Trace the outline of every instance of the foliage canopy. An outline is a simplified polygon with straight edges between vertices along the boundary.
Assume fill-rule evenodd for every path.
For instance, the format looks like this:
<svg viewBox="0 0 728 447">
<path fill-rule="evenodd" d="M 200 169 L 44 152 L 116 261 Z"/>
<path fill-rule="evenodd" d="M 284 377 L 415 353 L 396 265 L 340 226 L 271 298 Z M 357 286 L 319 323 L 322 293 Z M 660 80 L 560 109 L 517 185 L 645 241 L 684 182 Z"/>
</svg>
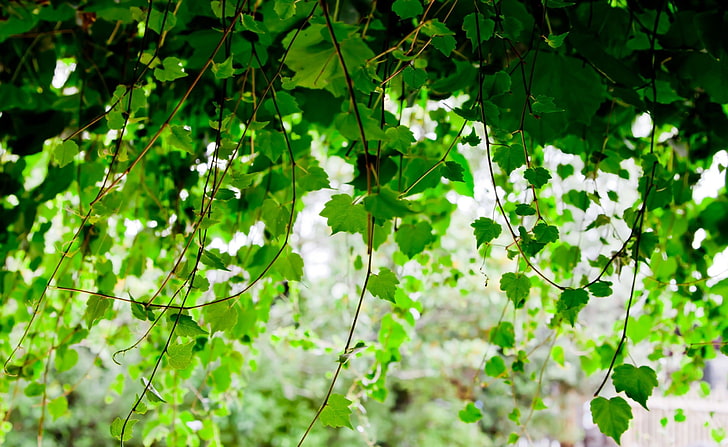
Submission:
<svg viewBox="0 0 728 447">
<path fill-rule="evenodd" d="M 0 20 L 0 258 L 2 356 L 5 361 L 0 436 L 13 437 L 10 416 L 28 398 L 36 404 L 40 438 L 48 415 L 55 420 L 80 412 L 76 392 L 89 372 L 121 371 L 102 385 L 106 402 L 124 401 L 120 415 L 103 423 L 121 444 L 223 445 L 233 433 L 253 433 L 227 424 L 244 410 L 249 376 L 259 368 L 255 354 L 270 341 L 294 347 L 333 372 L 324 389 L 276 391 L 291 401 L 286 413 L 275 416 L 282 431 L 297 439 L 328 436 L 319 425 L 348 428 L 366 401 L 385 401 L 392 390 L 386 378 L 403 358 L 404 345 L 425 329 L 419 322 L 434 306 L 421 295 L 437 287 L 459 291 L 467 278 L 503 299 L 480 302 L 471 314 L 500 315 L 478 336 L 488 344 L 461 406 L 450 414 L 464 423 L 482 423 L 489 410 L 475 395 L 494 382 L 506 383 L 515 397 L 520 381 L 537 380 L 550 361 L 563 365 L 565 347 L 582 373 L 604 377 L 590 406 L 595 423 L 617 442 L 627 429 L 635 403 L 648 409 L 648 398 L 661 383 L 671 393 L 684 393 L 719 349 L 728 327 L 728 283 L 713 264 L 728 244 L 728 199 L 724 185 L 697 200 L 694 189 L 728 143 L 728 45 L 722 28 L 728 13 L 720 1 L 618 0 L 334 1 L 283 0 L 193 1 L 92 0 L 77 2 L 6 1 Z M 316 327 L 306 308 L 306 286 L 318 253 L 306 244 L 322 237 L 308 230 L 312 221 L 324 221 L 337 252 L 326 272 L 345 273 L 346 293 L 324 297 L 327 322 Z M 526 432 L 533 411 L 545 407 L 537 390 L 523 412 L 513 411 L 511 443 Z M 447 240 L 465 232 L 457 247 L 470 253 L 471 266 L 453 262 Z M 687 356 L 669 375 L 656 375 L 661 360 L 685 349 Z M 586 330 L 604 306 L 621 309 L 619 313 L 600 313 L 602 334 Z"/>
</svg>

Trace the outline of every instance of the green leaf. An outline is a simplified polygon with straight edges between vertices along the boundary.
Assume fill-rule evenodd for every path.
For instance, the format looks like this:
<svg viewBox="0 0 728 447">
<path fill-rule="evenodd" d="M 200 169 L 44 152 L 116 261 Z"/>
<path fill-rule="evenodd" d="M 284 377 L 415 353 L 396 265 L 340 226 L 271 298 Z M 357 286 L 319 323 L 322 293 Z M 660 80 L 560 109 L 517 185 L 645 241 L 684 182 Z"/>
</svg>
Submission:
<svg viewBox="0 0 728 447">
<path fill-rule="evenodd" d="M 598 281 L 588 286 L 589 291 L 593 296 L 598 297 L 606 297 L 611 296 L 613 292 L 611 287 L 613 282 L 607 281 Z"/>
<path fill-rule="evenodd" d="M 341 394 L 333 393 L 329 398 L 325 406 L 320 415 L 320 420 L 324 425 L 336 428 L 337 427 L 347 427 L 353 429 L 350 421 L 350 417 L 352 412 L 349 406 L 352 402 L 342 395 Z"/>
<path fill-rule="evenodd" d="M 608 400 L 602 397 L 596 397 L 591 402 L 590 406 L 593 422 L 597 424 L 601 432 L 613 438 L 619 445 L 621 436 L 628 428 L 629 421 L 633 418 L 631 408 L 627 402 L 619 396 Z"/>
<path fill-rule="evenodd" d="M 629 364 L 623 364 L 615 368 L 611 378 L 617 392 L 625 391 L 628 397 L 637 402 L 647 410 L 649 410 L 646 404 L 647 400 L 652 393 L 654 388 L 658 385 L 657 377 L 655 371 L 651 368 L 647 366 L 642 366 L 638 368 Z"/>
<path fill-rule="evenodd" d="M 432 233 L 432 228 L 428 222 L 421 221 L 414 225 L 408 224 L 401 225 L 395 234 L 395 239 L 401 251 L 410 259 L 424 250 L 424 248 L 436 239 Z"/>
<path fill-rule="evenodd" d="M 545 168 L 539 167 L 534 168 L 529 168 L 524 171 L 524 176 L 529 183 L 538 189 L 542 187 L 548 183 L 551 178 L 550 174 Z"/>
<path fill-rule="evenodd" d="M 399 125 L 401 126 L 387 128 L 385 132 L 387 144 L 390 147 L 402 153 L 407 153 L 411 145 L 415 140 L 413 133 L 407 126 Z"/>
<path fill-rule="evenodd" d="M 303 191 L 314 191 L 330 187 L 328 175 L 325 170 L 318 166 L 309 166 L 301 174 L 297 174 L 296 181 L 296 186 Z M 303 168 L 298 164 L 296 169 L 303 170 Z"/>
<path fill-rule="evenodd" d="M 422 28 L 423 33 L 428 36 L 439 36 L 454 35 L 455 33 L 448 28 L 444 23 L 437 19 L 433 19 L 426 22 Z"/>
<path fill-rule="evenodd" d="M 469 13 L 463 20 L 462 28 L 465 32 L 468 39 L 472 42 L 473 48 L 475 48 L 482 42 L 489 40 L 493 35 L 495 28 L 495 22 L 488 18 L 483 17 L 483 15 L 478 13 Z M 476 26 L 476 16 L 478 21 Z"/>
<path fill-rule="evenodd" d="M 458 415 L 461 421 L 468 423 L 473 423 L 479 421 L 483 416 L 481 411 L 471 402 L 466 405 L 465 408 L 459 411 Z"/>
<path fill-rule="evenodd" d="M 441 172 L 443 177 L 451 181 L 456 182 L 465 182 L 464 174 L 465 170 L 461 164 L 453 161 L 449 161 L 441 166 Z"/>
<path fill-rule="evenodd" d="M 496 148 L 493 159 L 505 173 L 509 175 L 516 169 L 526 164 L 526 162 L 524 150 L 522 146 L 515 144 L 510 146 L 500 146 Z"/>
<path fill-rule="evenodd" d="M 148 398 L 150 402 L 155 403 L 159 402 L 162 403 L 167 403 L 163 398 L 159 392 L 154 386 L 154 385 L 150 383 L 148 379 L 144 377 L 141 377 L 141 381 L 142 385 L 146 387 L 147 391 L 146 397 Z M 142 413 L 140 410 L 136 412 Z"/>
<path fill-rule="evenodd" d="M 486 244 L 497 238 L 501 233 L 502 229 L 500 225 L 490 218 L 481 217 L 473 222 L 471 226 L 474 230 L 474 234 L 476 238 L 476 248 L 479 248 L 482 244 Z"/>
<path fill-rule="evenodd" d="M 495 355 L 486 362 L 484 370 L 487 375 L 491 377 L 498 378 L 502 376 L 507 370 L 505 362 L 500 355 Z"/>
<path fill-rule="evenodd" d="M 514 304 L 515 308 L 521 308 L 525 304 L 525 300 L 528 298 L 531 286 L 531 283 L 529 279 L 525 274 L 508 272 L 501 277 L 500 284 L 500 290 L 505 291 L 507 296 Z"/>
<path fill-rule="evenodd" d="M 211 69 L 216 79 L 224 79 L 232 77 L 234 74 L 233 62 L 233 58 L 234 57 L 230 56 L 222 62 L 218 64 L 213 62 Z"/>
<path fill-rule="evenodd" d="M 428 78 L 427 73 L 424 69 L 420 68 L 415 68 L 409 64 L 403 71 L 402 74 L 404 82 L 410 87 L 414 89 L 418 89 L 424 85 Z"/>
<path fill-rule="evenodd" d="M 447 35 L 438 35 L 433 37 L 432 38 L 432 45 L 441 52 L 444 56 L 449 57 L 454 49 L 457 47 L 457 40 L 453 36 Z"/>
<path fill-rule="evenodd" d="M 175 330 L 176 335 L 184 336 L 195 337 L 199 335 L 207 335 L 207 332 L 202 329 L 190 316 L 181 314 L 178 321 Z M 173 314 L 169 314 L 169 321 L 174 322 L 177 316 Z"/>
<path fill-rule="evenodd" d="M 331 197 L 320 214 L 323 217 L 327 218 L 327 223 L 331 228 L 333 234 L 341 231 L 351 233 L 358 233 L 365 234 L 367 230 L 367 212 L 362 204 L 353 204 L 353 198 L 346 194 L 339 194 Z"/>
<path fill-rule="evenodd" d="M 87 301 L 86 309 L 84 315 L 84 319 L 89 330 L 97 321 L 103 318 L 108 309 L 112 308 L 112 304 L 111 300 L 96 295 L 92 295 Z"/>
<path fill-rule="evenodd" d="M 537 210 L 530 205 L 528 204 L 518 204 L 516 207 L 515 213 L 520 216 L 524 216 L 535 215 Z"/>
<path fill-rule="evenodd" d="M 407 19 L 416 17 L 423 13 L 423 6 L 419 0 L 396 0 L 391 7 L 392 11 L 396 13 L 401 19 Z"/>
<path fill-rule="evenodd" d="M 36 382 L 32 382 L 25 387 L 24 392 L 25 396 L 30 397 L 40 396 L 46 390 L 46 384 Z"/>
<path fill-rule="evenodd" d="M 238 310 L 236 306 L 231 306 L 231 304 L 226 302 L 222 302 L 203 307 L 202 311 L 205 319 L 205 323 L 210 325 L 210 334 L 220 331 L 225 331 L 234 327 L 238 320 Z"/>
<path fill-rule="evenodd" d="M 177 370 L 185 369 L 191 364 L 192 358 L 192 351 L 196 342 L 193 340 L 184 344 L 170 344 L 167 350 L 169 365 Z"/>
<path fill-rule="evenodd" d="M 67 399 L 65 395 L 61 395 L 56 398 L 48 402 L 48 410 L 50 414 L 54 420 L 68 413 L 68 403 Z"/>
<path fill-rule="evenodd" d="M 296 0 L 275 0 L 274 10 L 275 12 L 281 20 L 286 20 L 293 17 L 296 12 Z"/>
<path fill-rule="evenodd" d="M 139 421 L 136 419 L 130 419 L 123 434 L 123 440 L 122 437 L 122 431 L 124 424 L 124 420 L 119 417 L 117 417 L 112 423 L 110 427 L 110 432 L 113 437 L 118 440 L 127 441 L 131 439 L 133 435 L 133 426 Z"/>
<path fill-rule="evenodd" d="M 569 34 L 569 32 L 558 34 L 549 34 L 545 39 L 546 43 L 553 48 L 558 48 L 562 46 L 565 39 Z"/>
<path fill-rule="evenodd" d="M 515 333 L 514 328 L 512 323 L 505 321 L 498 324 L 498 325 L 491 329 L 490 336 L 490 341 L 494 344 L 503 348 L 511 348 L 515 346 Z"/>
<path fill-rule="evenodd" d="M 565 289 L 561 294 L 558 302 L 557 303 L 557 313 L 564 318 L 573 326 L 580 311 L 588 302 L 589 298 L 589 295 L 585 289 Z"/>
<path fill-rule="evenodd" d="M 297 87 L 304 87 L 312 89 L 326 89 L 336 97 L 346 95 L 347 90 L 345 77 L 326 28 L 324 24 L 312 24 L 301 32 L 295 30 L 290 32 L 283 40 L 284 48 L 291 44 L 290 51 L 286 52 L 285 65 L 295 74 L 290 78 L 283 78 L 283 88 L 290 89 Z M 373 52 L 359 36 L 355 34 L 356 27 L 341 26 L 338 28 L 349 32 L 349 37 L 339 36 L 340 40 L 339 45 L 348 70 L 352 77 L 363 70 L 367 62 L 375 56 Z"/>
<path fill-rule="evenodd" d="M 207 266 L 215 269 L 228 271 L 229 273 L 230 269 L 226 267 L 226 262 L 219 256 L 213 252 L 206 249 L 202 254 L 200 261 Z"/>
<path fill-rule="evenodd" d="M 78 145 L 72 140 L 68 140 L 57 146 L 56 147 L 53 154 L 54 158 L 60 167 L 63 167 L 67 165 L 72 162 L 75 156 L 78 155 L 79 151 Z"/>
<path fill-rule="evenodd" d="M 182 61 L 175 57 L 167 57 L 162 62 L 163 68 L 154 68 L 154 77 L 161 82 L 172 81 L 189 75 L 182 69 Z"/>
<path fill-rule="evenodd" d="M 396 285 L 400 283 L 395 274 L 390 270 L 386 268 L 380 269 L 379 274 L 374 274 L 370 275 L 367 285 L 367 289 L 372 295 L 388 301 L 395 302 L 395 297 Z"/>
<path fill-rule="evenodd" d="M 380 224 L 395 217 L 404 217 L 413 213 L 410 207 L 410 201 L 399 199 L 399 194 L 387 187 L 382 187 L 378 193 L 370 195 L 363 200 L 365 209 L 371 213 L 377 220 Z"/>
<path fill-rule="evenodd" d="M 190 131 L 179 125 L 170 125 L 165 133 L 165 140 L 172 146 L 176 148 L 192 154 L 196 153 L 195 147 L 192 139 Z"/>
<path fill-rule="evenodd" d="M 557 227 L 549 225 L 543 222 L 541 222 L 533 228 L 533 232 L 535 237 L 538 242 L 546 244 L 548 243 L 557 241 L 559 238 L 559 232 Z"/>
<path fill-rule="evenodd" d="M 534 113 L 539 115 L 548 113 L 552 113 L 561 112 L 565 110 L 557 106 L 554 102 L 554 98 L 544 95 L 535 95 L 535 102 L 532 104 L 531 109 Z"/>
</svg>

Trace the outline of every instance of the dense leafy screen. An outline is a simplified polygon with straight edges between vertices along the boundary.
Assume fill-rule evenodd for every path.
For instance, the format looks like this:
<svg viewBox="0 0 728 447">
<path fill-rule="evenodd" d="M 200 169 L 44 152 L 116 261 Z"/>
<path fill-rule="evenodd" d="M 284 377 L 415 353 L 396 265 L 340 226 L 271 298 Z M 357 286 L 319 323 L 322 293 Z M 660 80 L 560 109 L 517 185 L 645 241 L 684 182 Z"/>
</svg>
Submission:
<svg viewBox="0 0 728 447">
<path fill-rule="evenodd" d="M 619 442 L 637 405 L 645 407 L 656 386 L 680 395 L 699 378 L 705 361 L 715 356 L 728 325 L 723 301 L 728 285 L 714 261 L 728 243 L 728 204 L 723 183 L 698 201 L 693 190 L 728 141 L 725 18 L 720 2 L 515 0 L 475 1 L 314 2 L 289 0 L 188 2 L 8 2 L 0 18 L 0 133 L 2 356 L 5 360 L 0 435 L 18 445 L 16 416 L 35 419 L 38 438 L 74 436 L 55 424 L 112 404 L 113 416 L 96 423 L 120 443 L 318 445 L 335 438 L 367 442 L 366 418 L 369 402 L 389 402 L 394 412 L 411 396 L 396 385 L 408 340 L 437 343 L 445 337 L 424 323 L 447 304 L 428 300 L 427 293 L 471 307 L 465 314 L 489 322 L 458 321 L 459 338 L 483 342 L 458 387 L 462 403 L 446 413 L 457 424 L 477 423 L 494 443 L 526 436 L 535 410 L 546 410 L 541 390 L 546 369 L 575 363 L 579 375 L 595 375 L 591 415 L 601 431 Z M 493 430 L 492 410 L 482 398 L 490 391 L 511 396 L 510 433 Z M 678 367 L 657 377 L 660 361 L 674 352 L 687 354 Z M 289 361 L 311 366 L 297 380 L 279 373 Z M 254 383 L 265 376 L 291 381 L 262 391 Z M 311 297 L 317 278 L 329 287 L 329 296 Z M 78 398 L 88 382 L 98 388 L 92 402 Z M 313 222 L 326 222 L 328 234 L 313 231 Z M 310 246 L 327 239 L 329 254 Z"/>
</svg>

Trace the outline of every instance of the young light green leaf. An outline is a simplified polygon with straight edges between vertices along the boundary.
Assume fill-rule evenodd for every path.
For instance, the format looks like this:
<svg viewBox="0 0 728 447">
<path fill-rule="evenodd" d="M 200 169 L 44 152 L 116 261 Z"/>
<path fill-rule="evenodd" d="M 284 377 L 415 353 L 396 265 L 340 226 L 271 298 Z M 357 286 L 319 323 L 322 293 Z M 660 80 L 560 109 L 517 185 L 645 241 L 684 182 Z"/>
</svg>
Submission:
<svg viewBox="0 0 728 447">
<path fill-rule="evenodd" d="M 339 194 L 331 197 L 320 214 L 323 217 L 327 218 L 327 222 L 334 234 L 340 231 L 352 233 L 366 233 L 367 227 L 367 213 L 363 205 L 359 204 L 353 204 L 353 198 L 346 194 Z"/>
<path fill-rule="evenodd" d="M 171 344 L 167 349 L 168 360 L 170 365 L 171 366 L 176 369 L 185 369 L 190 365 L 192 358 L 192 350 L 196 341 L 193 340 L 185 344 Z"/>
<path fill-rule="evenodd" d="M 67 140 L 61 144 L 57 145 L 53 154 L 54 158 L 60 167 L 64 167 L 73 161 L 74 157 L 79 153 L 79 149 L 77 144 L 71 140 Z"/>
<path fill-rule="evenodd" d="M 238 319 L 238 311 L 236 306 L 231 306 L 230 303 L 224 302 L 205 306 L 202 310 L 206 323 L 210 325 L 210 333 L 213 334 L 218 331 L 224 331 L 234 327 Z"/>
<path fill-rule="evenodd" d="M 515 308 L 521 308 L 525 303 L 525 301 L 528 297 L 530 291 L 531 285 L 529 278 L 525 274 L 508 272 L 501 277 L 500 284 L 500 290 L 505 291 L 507 296 L 514 304 Z"/>
<path fill-rule="evenodd" d="M 286 20 L 294 16 L 296 12 L 296 0 L 275 0 L 274 10 L 275 12 L 281 20 Z"/>
<path fill-rule="evenodd" d="M 617 392 L 625 391 L 628 397 L 639 403 L 645 409 L 649 410 L 646 404 L 648 397 L 652 394 L 653 390 L 658 384 L 656 373 L 653 369 L 647 366 L 642 366 L 638 368 L 629 364 L 624 364 L 615 368 L 611 378 Z"/>
<path fill-rule="evenodd" d="M 400 283 L 395 274 L 390 270 L 386 268 L 381 268 L 378 274 L 372 274 L 369 279 L 367 285 L 367 289 L 372 295 L 388 301 L 395 302 L 395 297 L 396 285 Z"/>
<path fill-rule="evenodd" d="M 507 321 L 503 321 L 490 330 L 490 341 L 494 344 L 503 348 L 510 348 L 515 346 L 515 333 L 514 329 L 513 324 Z"/>
<path fill-rule="evenodd" d="M 332 427 L 347 427 L 353 429 L 350 421 L 350 417 L 352 412 L 349 406 L 352 402 L 342 395 L 341 394 L 333 393 L 329 398 L 325 406 L 320 415 L 320 420 L 324 425 Z"/>
<path fill-rule="evenodd" d="M 591 402 L 590 406 L 593 422 L 597 424 L 601 432 L 613 438 L 620 445 L 621 435 L 628 429 L 629 423 L 633 416 L 630 405 L 621 397 L 615 397 L 608 400 L 602 397 L 596 397 Z"/>
<path fill-rule="evenodd" d="M 473 222 L 471 226 L 474 230 L 474 234 L 476 238 L 476 248 L 479 248 L 482 244 L 486 244 L 497 238 L 500 234 L 502 230 L 501 226 L 493 220 L 489 218 L 481 217 Z"/>
<path fill-rule="evenodd" d="M 432 242 L 435 238 L 432 233 L 432 228 L 428 222 L 424 221 L 420 221 L 414 225 L 408 224 L 401 225 L 395 234 L 395 239 L 401 251 L 410 259 L 424 250 L 426 246 Z"/>
<path fill-rule="evenodd" d="M 469 402 L 464 409 L 460 410 L 458 414 L 460 420 L 466 423 L 473 423 L 479 421 L 483 416 L 481 411 L 471 402 Z"/>
<path fill-rule="evenodd" d="M 48 402 L 48 410 L 50 414 L 54 420 L 64 415 L 68 412 L 68 401 L 65 395 L 61 395 L 56 398 Z"/>
<path fill-rule="evenodd" d="M 103 318 L 107 310 L 111 308 L 111 300 L 96 295 L 92 295 L 87 301 L 86 309 L 84 315 L 84 319 L 89 330 L 97 321 Z"/>
<path fill-rule="evenodd" d="M 558 34 L 550 34 L 544 38 L 546 42 L 550 47 L 554 48 L 558 48 L 562 46 L 565 39 L 568 36 L 569 32 Z"/>
<path fill-rule="evenodd" d="M 232 55 L 220 63 L 212 63 L 212 71 L 216 79 L 224 79 L 232 77 L 234 74 L 234 69 L 232 64 L 233 60 Z"/>
<path fill-rule="evenodd" d="M 163 68 L 154 68 L 154 77 L 158 80 L 163 82 L 172 81 L 189 75 L 183 71 L 181 60 L 175 57 L 167 57 L 162 62 Z"/>
<path fill-rule="evenodd" d="M 179 319 L 175 331 L 176 334 L 182 336 L 188 336 L 193 337 L 201 335 L 207 335 L 207 332 L 202 329 L 189 315 L 179 315 Z M 169 317 L 170 321 L 174 322 L 177 317 L 175 314 L 170 314 Z"/>
<path fill-rule="evenodd" d="M 166 403 L 159 392 L 149 380 L 145 377 L 141 377 L 141 383 L 147 388 L 147 392 L 146 396 L 151 402 L 155 403 L 157 402 Z"/>
<path fill-rule="evenodd" d="M 484 370 L 487 375 L 491 377 L 498 378 L 502 376 L 507 370 L 505 362 L 500 355 L 495 355 L 486 362 Z"/>
<path fill-rule="evenodd" d="M 112 423 L 110 427 L 110 434 L 116 439 L 124 441 L 127 441 L 131 439 L 133 434 L 133 426 L 139 421 L 136 419 L 130 419 L 127 424 L 126 428 L 124 430 L 124 420 L 119 417 L 117 417 Z M 124 431 L 122 440 L 122 430 Z"/>
</svg>

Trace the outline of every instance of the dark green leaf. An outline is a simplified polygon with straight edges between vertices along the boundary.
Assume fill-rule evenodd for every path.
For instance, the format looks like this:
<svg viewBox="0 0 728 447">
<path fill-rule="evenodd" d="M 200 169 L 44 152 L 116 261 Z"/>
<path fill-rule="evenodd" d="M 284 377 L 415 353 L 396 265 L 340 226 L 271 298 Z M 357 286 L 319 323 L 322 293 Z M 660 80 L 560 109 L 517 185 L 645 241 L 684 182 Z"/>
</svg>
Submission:
<svg viewBox="0 0 728 447">
<path fill-rule="evenodd" d="M 511 174 L 516 169 L 522 166 L 526 163 L 525 155 L 523 147 L 519 145 L 513 145 L 509 146 L 500 146 L 496 148 L 493 159 L 506 174 Z"/>
<path fill-rule="evenodd" d="M 598 297 L 606 297 L 611 296 L 613 292 L 611 287 L 613 282 L 607 281 L 598 281 L 588 286 L 589 291 L 593 296 Z"/>
<path fill-rule="evenodd" d="M 608 400 L 602 397 L 596 397 L 591 402 L 590 407 L 592 415 L 592 419 L 603 433 L 613 438 L 620 445 L 621 435 L 628 429 L 629 421 L 633 418 L 631 408 L 625 400 L 620 397 L 616 397 Z"/>
<path fill-rule="evenodd" d="M 653 390 L 658 384 L 656 373 L 653 369 L 647 366 L 642 366 L 638 368 L 629 364 L 623 364 L 613 369 L 612 380 L 617 392 L 625 391 L 628 397 L 639 403 L 643 407 L 648 410 L 646 403 Z"/>
<path fill-rule="evenodd" d="M 423 11 L 423 7 L 420 0 L 396 0 L 391 7 L 393 12 L 395 12 L 399 17 L 403 19 L 407 19 L 419 16 Z"/>
<path fill-rule="evenodd" d="M 545 169 L 541 167 L 534 168 L 529 168 L 524 171 L 524 176 L 528 182 L 536 188 L 540 188 L 547 184 L 551 178 L 550 173 Z"/>
<path fill-rule="evenodd" d="M 588 302 L 589 296 L 586 290 L 582 289 L 566 289 L 561 294 L 557 306 L 557 311 L 560 316 L 564 318 L 573 326 L 580 311 Z"/>
<path fill-rule="evenodd" d="M 543 222 L 541 222 L 533 228 L 533 232 L 535 237 L 538 242 L 546 244 L 557 241 L 559 238 L 559 232 L 557 227 L 549 225 Z"/>
</svg>

